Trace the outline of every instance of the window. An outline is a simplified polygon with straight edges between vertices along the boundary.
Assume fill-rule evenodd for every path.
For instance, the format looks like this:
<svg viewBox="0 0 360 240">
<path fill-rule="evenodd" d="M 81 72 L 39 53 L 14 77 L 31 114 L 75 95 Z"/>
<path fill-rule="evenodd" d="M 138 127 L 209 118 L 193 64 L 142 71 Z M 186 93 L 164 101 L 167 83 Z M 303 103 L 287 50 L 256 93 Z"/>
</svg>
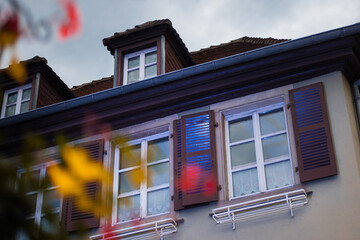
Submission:
<svg viewBox="0 0 360 240">
<path fill-rule="evenodd" d="M 287 127 L 283 104 L 276 104 L 263 108 L 232 115 L 226 116 L 227 147 L 228 171 L 229 180 L 230 198 L 234 198 L 293 185 L 293 181 L 292 165 L 290 157 Z"/>
<path fill-rule="evenodd" d="M 157 47 L 153 47 L 144 50 L 125 55 L 124 60 L 124 85 L 152 77 L 157 75 Z"/>
<path fill-rule="evenodd" d="M 1 118 L 12 116 L 18 114 L 29 111 L 30 109 L 31 88 L 31 84 L 27 84 L 13 89 L 10 89 L 4 92 L 4 97 Z"/>
<path fill-rule="evenodd" d="M 120 222 L 157 215 L 170 212 L 169 181 L 169 140 L 168 133 L 163 133 L 132 141 L 126 146 L 116 146 L 115 153 L 115 163 L 114 190 L 116 198 L 114 202 L 115 211 L 114 222 Z"/>
<path fill-rule="evenodd" d="M 47 171 L 50 166 L 57 163 L 53 162 L 45 165 L 38 166 L 33 168 L 28 172 L 23 169 L 18 172 L 20 178 L 21 184 L 25 190 L 25 195 L 28 200 L 30 204 L 30 214 L 27 218 L 27 220 L 41 227 L 43 231 L 50 233 L 55 230 L 58 225 L 54 226 L 54 222 L 58 223 L 60 222 L 60 203 L 61 199 L 57 191 L 56 192 L 57 187 L 52 185 L 48 178 Z M 24 236 L 19 238 L 24 239 Z M 53 221 L 58 219 L 59 221 Z"/>
</svg>

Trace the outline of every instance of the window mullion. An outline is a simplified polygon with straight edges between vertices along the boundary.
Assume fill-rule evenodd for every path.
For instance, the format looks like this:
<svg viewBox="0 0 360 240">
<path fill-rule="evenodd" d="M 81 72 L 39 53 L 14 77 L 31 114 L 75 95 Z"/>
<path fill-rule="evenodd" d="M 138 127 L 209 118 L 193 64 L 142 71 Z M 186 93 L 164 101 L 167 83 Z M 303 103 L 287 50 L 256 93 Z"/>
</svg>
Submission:
<svg viewBox="0 0 360 240">
<path fill-rule="evenodd" d="M 39 226 L 40 226 L 42 213 L 43 198 L 44 194 L 44 190 L 39 188 L 37 192 L 37 201 L 35 215 L 35 223 Z M 45 177 L 45 173 L 46 169 L 45 167 L 41 167 L 40 172 L 39 182 L 39 186 L 43 185 L 41 183 Z"/>
<path fill-rule="evenodd" d="M 143 80 L 145 77 L 145 53 L 141 53 L 140 55 L 139 70 L 139 80 Z"/>
<path fill-rule="evenodd" d="M 145 140 L 143 140 L 141 144 L 141 170 L 144 174 L 144 178 L 141 182 L 140 187 L 140 215 L 141 217 L 145 217 L 147 214 L 147 208 L 146 204 L 147 200 L 147 186 L 146 182 L 147 174 L 147 157 L 146 159 L 147 153 L 147 141 Z"/>
<path fill-rule="evenodd" d="M 113 184 L 113 207 L 112 222 L 114 225 L 117 221 L 118 213 L 118 190 L 120 182 L 119 181 L 119 165 L 120 165 L 119 161 L 121 160 L 120 157 L 120 148 L 118 145 L 115 149 L 115 153 L 114 172 L 114 182 L 117 184 Z"/>
<path fill-rule="evenodd" d="M 21 101 L 22 95 L 22 89 L 19 89 L 17 96 L 16 106 L 15 110 L 15 114 L 19 114 L 20 112 Z"/>
<path fill-rule="evenodd" d="M 263 153 L 262 149 L 261 136 L 260 127 L 259 116 L 257 112 L 256 111 L 253 115 L 254 136 L 255 140 L 256 159 L 257 163 L 258 178 L 259 186 L 259 191 L 262 192 L 266 191 L 265 171 L 264 166 Z"/>
</svg>

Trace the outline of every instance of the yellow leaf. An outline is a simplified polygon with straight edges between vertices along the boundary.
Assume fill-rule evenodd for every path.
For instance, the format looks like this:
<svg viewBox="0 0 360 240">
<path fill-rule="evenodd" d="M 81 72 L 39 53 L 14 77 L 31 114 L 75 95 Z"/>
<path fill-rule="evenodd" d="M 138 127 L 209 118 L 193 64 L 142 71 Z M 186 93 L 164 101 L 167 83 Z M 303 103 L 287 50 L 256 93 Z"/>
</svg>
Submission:
<svg viewBox="0 0 360 240">
<path fill-rule="evenodd" d="M 76 179 L 65 170 L 58 165 L 54 165 L 49 168 L 48 171 L 49 176 L 52 182 L 55 186 L 59 186 L 59 191 L 66 196 L 73 195 L 78 195 L 82 194 L 82 186 L 77 179 Z"/>
<path fill-rule="evenodd" d="M 7 70 L 10 76 L 20 84 L 24 84 L 26 80 L 26 68 L 24 63 L 20 62 L 15 58 L 17 57 L 12 57 L 11 63 Z"/>
<path fill-rule="evenodd" d="M 71 173 L 78 178 L 83 181 L 102 181 L 109 182 L 110 179 L 107 173 L 103 168 L 102 164 L 93 160 L 90 156 L 84 149 L 77 147 L 68 146 L 64 146 L 62 150 L 63 157 Z"/>
</svg>

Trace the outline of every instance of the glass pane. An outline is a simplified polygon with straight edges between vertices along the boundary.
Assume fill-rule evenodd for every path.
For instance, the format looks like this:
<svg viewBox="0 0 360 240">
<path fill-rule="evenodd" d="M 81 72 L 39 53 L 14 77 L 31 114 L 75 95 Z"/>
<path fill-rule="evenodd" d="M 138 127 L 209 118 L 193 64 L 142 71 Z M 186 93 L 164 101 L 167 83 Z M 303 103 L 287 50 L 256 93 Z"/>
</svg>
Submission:
<svg viewBox="0 0 360 240">
<path fill-rule="evenodd" d="M 148 187 L 158 186 L 159 185 L 169 183 L 169 162 L 167 162 L 163 163 L 154 165 L 148 167 L 147 184 Z"/>
<path fill-rule="evenodd" d="M 30 195 L 26 195 L 26 197 L 29 209 L 30 216 L 34 215 L 36 210 L 37 196 L 37 194 L 32 194 Z"/>
<path fill-rule="evenodd" d="M 256 168 L 252 168 L 252 169 L 245 170 L 243 171 L 235 172 L 232 174 L 234 197 L 236 197 L 254 193 L 259 192 L 258 179 L 257 169 Z"/>
<path fill-rule="evenodd" d="M 29 106 L 30 102 L 28 101 L 26 102 L 21 103 L 20 113 L 26 112 L 29 111 Z"/>
<path fill-rule="evenodd" d="M 157 64 L 145 67 L 145 78 L 152 77 L 152 76 L 156 76 L 157 74 L 157 65 L 155 65 Z"/>
<path fill-rule="evenodd" d="M 245 164 L 256 162 L 255 145 L 254 141 L 230 147 L 231 163 L 232 167 L 239 166 Z"/>
<path fill-rule="evenodd" d="M 60 217 L 59 214 L 51 214 L 43 217 L 41 217 L 41 221 L 40 226 L 43 231 L 50 234 L 54 234 L 58 232 L 59 228 Z"/>
<path fill-rule="evenodd" d="M 139 177 L 140 179 L 138 172 L 139 174 L 140 169 L 136 169 L 134 170 L 122 173 L 119 174 L 119 186 L 118 193 L 120 194 L 124 193 L 129 192 L 140 189 L 140 184 Z"/>
<path fill-rule="evenodd" d="M 279 135 L 262 139 L 263 146 L 263 150 L 264 160 L 269 159 L 280 156 L 288 155 L 288 146 L 287 137 L 286 133 Z"/>
<path fill-rule="evenodd" d="M 12 116 L 15 115 L 16 105 L 14 105 L 12 106 L 6 107 L 5 116 L 6 117 Z"/>
<path fill-rule="evenodd" d="M 147 53 L 145 56 L 145 64 L 148 64 L 157 62 L 157 55 L 156 50 L 155 52 Z"/>
<path fill-rule="evenodd" d="M 40 180 L 40 170 L 35 170 L 37 171 L 33 171 L 21 174 L 21 180 L 20 178 L 21 184 L 20 188 L 21 187 L 23 187 L 25 191 L 26 192 L 30 192 L 39 190 Z"/>
<path fill-rule="evenodd" d="M 229 129 L 230 143 L 239 141 L 251 138 L 253 138 L 253 126 L 252 117 L 241 118 L 243 119 L 234 120 L 229 122 Z"/>
<path fill-rule="evenodd" d="M 119 169 L 125 169 L 131 167 L 138 166 L 140 165 L 141 157 L 141 145 L 139 144 L 128 147 L 122 148 L 120 150 L 120 160 Z"/>
<path fill-rule="evenodd" d="M 293 181 L 291 169 L 290 160 L 286 160 L 288 161 L 277 162 L 279 163 L 270 164 L 265 166 L 265 172 L 266 176 L 267 188 L 268 190 L 282 187 L 289 186 L 293 184 Z"/>
<path fill-rule="evenodd" d="M 22 96 L 22 100 L 26 100 L 30 99 L 31 92 L 31 88 L 23 90 Z"/>
<path fill-rule="evenodd" d="M 128 69 L 131 69 L 139 66 L 140 58 L 139 56 L 135 56 L 137 57 L 129 58 L 128 61 Z"/>
<path fill-rule="evenodd" d="M 148 153 L 147 160 L 149 163 L 155 161 L 169 158 L 169 141 L 167 136 L 166 138 L 158 139 L 153 141 L 149 141 L 148 144 Z"/>
<path fill-rule="evenodd" d="M 155 190 L 157 191 L 148 192 L 147 203 L 147 216 L 154 215 L 168 212 L 170 211 L 169 204 L 170 200 L 169 195 L 169 188 L 165 188 L 167 189 Z"/>
<path fill-rule="evenodd" d="M 117 218 L 119 222 L 138 218 L 140 217 L 140 195 L 136 195 L 134 196 L 118 199 L 118 216 Z"/>
<path fill-rule="evenodd" d="M 43 210 L 46 209 L 55 209 L 60 207 L 60 198 L 59 193 L 55 190 L 51 190 L 47 191 L 44 191 L 43 202 Z"/>
<path fill-rule="evenodd" d="M 11 104 L 16 103 L 17 99 L 18 92 L 13 93 L 9 94 L 8 95 L 7 105 Z"/>
<path fill-rule="evenodd" d="M 131 83 L 135 82 L 139 80 L 139 70 L 136 70 L 128 72 L 128 74 L 127 83 Z"/>
<path fill-rule="evenodd" d="M 272 133 L 279 131 L 285 130 L 285 122 L 283 110 L 281 107 L 280 109 L 278 109 L 259 114 L 260 118 L 261 134 L 264 135 Z"/>
</svg>

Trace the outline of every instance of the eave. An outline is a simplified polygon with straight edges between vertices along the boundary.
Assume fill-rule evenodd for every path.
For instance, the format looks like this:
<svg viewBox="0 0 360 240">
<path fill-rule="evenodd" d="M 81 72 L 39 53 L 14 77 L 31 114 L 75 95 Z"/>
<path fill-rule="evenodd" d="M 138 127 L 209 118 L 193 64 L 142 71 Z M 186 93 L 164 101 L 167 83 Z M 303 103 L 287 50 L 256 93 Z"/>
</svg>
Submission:
<svg viewBox="0 0 360 240">
<path fill-rule="evenodd" d="M 311 36 L 259 49 L 176 71 L 130 85 L 114 88 L 101 92 L 56 104 L 9 118 L 0 120 L 0 127 L 6 143 L 1 143 L 1 149 L 6 149 L 7 154 L 14 154 L 22 142 L 24 133 L 32 132 L 36 135 L 45 137 L 50 145 L 54 144 L 54 135 L 60 132 L 70 139 L 77 139 L 82 137 L 81 128 L 87 115 L 92 113 L 100 122 L 110 124 L 113 130 L 159 118 L 194 108 L 286 85 L 335 71 L 341 71 L 351 83 L 360 78 L 360 39 L 360 23 L 350 26 Z"/>
</svg>

